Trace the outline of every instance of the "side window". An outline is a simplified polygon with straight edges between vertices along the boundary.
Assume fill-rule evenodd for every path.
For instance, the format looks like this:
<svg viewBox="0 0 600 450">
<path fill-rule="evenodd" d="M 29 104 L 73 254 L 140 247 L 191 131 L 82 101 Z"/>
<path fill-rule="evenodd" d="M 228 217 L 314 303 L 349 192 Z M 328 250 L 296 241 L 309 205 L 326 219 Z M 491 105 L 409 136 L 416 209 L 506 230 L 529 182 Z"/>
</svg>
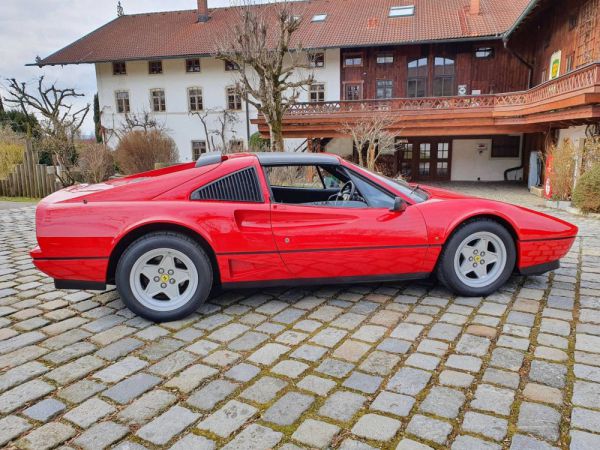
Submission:
<svg viewBox="0 0 600 450">
<path fill-rule="evenodd" d="M 287 187 L 298 188 L 321 189 L 325 189 L 322 179 L 316 166 L 310 166 L 305 165 L 301 166 L 269 166 L 264 168 L 269 184 L 274 187 Z"/>
<path fill-rule="evenodd" d="M 251 202 L 260 203 L 264 202 L 260 186 L 255 168 L 251 167 L 225 176 L 195 190 L 191 195 L 191 200 L 202 201 L 219 201 L 242 202 Z"/>
<path fill-rule="evenodd" d="M 394 204 L 394 197 L 390 194 L 379 188 L 361 176 L 351 170 L 347 170 L 349 176 L 368 204 L 372 208 L 391 208 Z"/>
</svg>

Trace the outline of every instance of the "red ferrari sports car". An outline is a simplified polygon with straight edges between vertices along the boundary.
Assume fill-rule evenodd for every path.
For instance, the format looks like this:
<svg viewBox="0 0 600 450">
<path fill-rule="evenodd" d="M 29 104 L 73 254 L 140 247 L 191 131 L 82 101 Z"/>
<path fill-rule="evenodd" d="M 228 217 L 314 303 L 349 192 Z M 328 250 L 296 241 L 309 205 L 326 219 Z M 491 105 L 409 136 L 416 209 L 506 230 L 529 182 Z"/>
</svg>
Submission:
<svg viewBox="0 0 600 450">
<path fill-rule="evenodd" d="M 125 304 L 138 315 L 156 321 L 180 319 L 196 310 L 215 286 L 238 287 L 421 279 L 435 273 L 442 284 L 461 296 L 483 296 L 497 290 L 513 272 L 536 275 L 556 268 L 575 240 L 577 227 L 563 220 L 510 204 L 461 195 L 437 188 L 409 184 L 374 173 L 329 154 L 261 153 L 220 154 L 208 152 L 197 161 L 92 185 L 78 185 L 61 190 L 42 200 L 36 210 L 37 246 L 31 253 L 36 267 L 55 279 L 56 288 L 104 289 L 107 284 L 115 284 Z"/>
</svg>

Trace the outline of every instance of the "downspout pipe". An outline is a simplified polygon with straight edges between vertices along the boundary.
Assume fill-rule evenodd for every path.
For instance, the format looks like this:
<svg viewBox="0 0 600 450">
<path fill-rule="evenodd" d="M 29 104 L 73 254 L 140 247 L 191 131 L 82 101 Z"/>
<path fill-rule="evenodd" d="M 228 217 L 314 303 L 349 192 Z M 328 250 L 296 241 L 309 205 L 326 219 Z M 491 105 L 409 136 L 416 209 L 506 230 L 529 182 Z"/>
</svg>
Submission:
<svg viewBox="0 0 600 450">
<path fill-rule="evenodd" d="M 508 46 L 508 36 L 504 36 L 502 40 L 505 49 L 521 62 L 522 64 L 526 66 L 528 70 L 527 89 L 531 88 L 532 86 L 533 72 L 534 68 L 532 64 L 530 63 L 523 57 L 512 48 Z"/>
</svg>

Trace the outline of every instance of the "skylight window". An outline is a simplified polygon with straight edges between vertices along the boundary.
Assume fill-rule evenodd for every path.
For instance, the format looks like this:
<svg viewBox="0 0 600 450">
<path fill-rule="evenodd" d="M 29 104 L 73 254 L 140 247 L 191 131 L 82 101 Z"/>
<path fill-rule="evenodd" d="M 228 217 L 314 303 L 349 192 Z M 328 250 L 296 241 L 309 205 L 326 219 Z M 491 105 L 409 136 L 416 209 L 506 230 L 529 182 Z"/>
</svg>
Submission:
<svg viewBox="0 0 600 450">
<path fill-rule="evenodd" d="M 390 9 L 389 13 L 389 17 L 401 17 L 410 16 L 414 15 L 414 9 L 415 9 L 414 5 L 410 5 L 408 6 L 392 6 Z"/>
<path fill-rule="evenodd" d="M 327 18 L 327 14 L 315 14 L 312 18 L 311 22 L 323 22 Z"/>
</svg>

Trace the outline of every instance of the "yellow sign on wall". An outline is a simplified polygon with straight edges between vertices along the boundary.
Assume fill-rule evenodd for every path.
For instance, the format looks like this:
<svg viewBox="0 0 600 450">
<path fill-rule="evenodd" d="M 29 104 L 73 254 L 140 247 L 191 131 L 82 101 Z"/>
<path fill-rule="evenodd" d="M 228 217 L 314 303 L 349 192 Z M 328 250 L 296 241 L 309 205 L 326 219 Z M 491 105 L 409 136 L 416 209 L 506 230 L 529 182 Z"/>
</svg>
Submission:
<svg viewBox="0 0 600 450">
<path fill-rule="evenodd" d="M 549 79 L 551 80 L 556 78 L 560 76 L 561 54 L 561 50 L 558 50 L 552 54 L 550 61 Z"/>
</svg>

